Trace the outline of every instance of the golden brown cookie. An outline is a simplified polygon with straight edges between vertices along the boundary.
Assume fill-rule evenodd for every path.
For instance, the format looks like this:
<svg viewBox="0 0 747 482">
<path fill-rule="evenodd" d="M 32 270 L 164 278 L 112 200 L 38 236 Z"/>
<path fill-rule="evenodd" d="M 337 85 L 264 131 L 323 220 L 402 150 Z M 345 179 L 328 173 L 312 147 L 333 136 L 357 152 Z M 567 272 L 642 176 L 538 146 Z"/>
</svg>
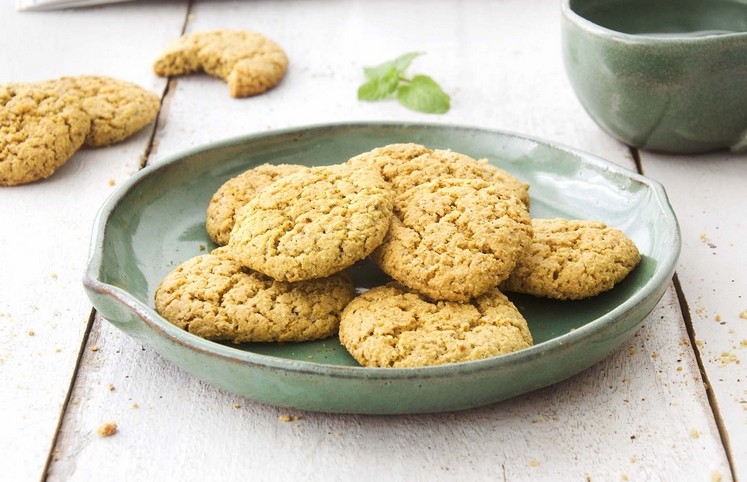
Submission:
<svg viewBox="0 0 747 482">
<path fill-rule="evenodd" d="M 41 85 L 81 98 L 81 105 L 92 120 L 91 129 L 86 138 L 85 145 L 89 147 L 97 147 L 106 146 L 124 140 L 154 120 L 160 108 L 160 100 L 159 96 L 133 83 L 109 77 L 99 76 L 73 76 L 45 82 Z"/>
<path fill-rule="evenodd" d="M 582 221 L 562 219 L 534 219 L 532 223 L 534 230 L 534 238 L 528 250 L 520 256 L 516 266 L 507 280 L 502 283 L 500 289 L 556 299 L 580 299 L 593 296 L 610 289 L 630 273 L 640 260 L 639 252 L 635 244 L 622 232 L 597 221 Z"/>
<path fill-rule="evenodd" d="M 443 364 L 481 359 L 520 350 L 532 346 L 532 338 L 526 321 L 510 300 L 494 288 L 465 304 L 445 301 L 432 302 L 396 283 L 390 283 L 385 286 L 374 288 L 355 298 L 343 311 L 339 332 L 340 342 L 362 366 L 377 367 L 411 367 Z"/>
<path fill-rule="evenodd" d="M 344 164 L 311 168 L 280 178 L 238 211 L 228 246 L 236 258 L 246 266 L 278 280 L 295 281 L 328 276 L 347 267 L 369 255 L 382 241 L 387 231 L 392 215 L 393 194 L 386 182 L 375 171 L 368 169 L 354 169 Z"/>
<path fill-rule="evenodd" d="M 341 311 L 354 296 L 354 286 L 345 274 L 296 283 L 279 282 L 243 267 L 220 249 L 210 254 L 198 256 L 187 261 L 168 274 L 160 284 L 155 294 L 155 305 L 158 312 L 171 323 L 196 335 L 211 340 L 227 340 L 235 343 L 250 342 L 294 342 L 321 339 L 337 333 Z"/>
<path fill-rule="evenodd" d="M 528 184 L 521 182 L 509 173 L 490 164 L 484 159 L 476 160 L 466 155 L 448 150 L 431 149 L 419 144 L 408 143 L 387 145 L 351 158 L 347 163 L 354 167 L 374 166 L 391 185 L 398 196 L 413 187 L 435 179 L 450 178 L 481 179 L 498 183 L 521 199 L 529 207 Z"/>
<path fill-rule="evenodd" d="M 278 165 L 262 164 L 230 179 L 221 186 L 212 197 L 207 209 L 206 229 L 210 237 L 217 245 L 222 246 L 227 244 L 234 224 L 236 210 L 249 202 L 259 191 L 268 186 L 281 177 L 306 168 L 303 166 L 282 164 Z"/>
<path fill-rule="evenodd" d="M 200 70 L 227 81 L 232 97 L 244 97 L 262 93 L 278 84 L 286 71 L 288 60 L 284 52 L 276 43 L 259 33 L 247 30 L 217 30 L 186 34 L 170 44 L 154 64 L 154 72 L 160 76 L 172 76 L 186 74 Z"/>
<path fill-rule="evenodd" d="M 48 177 L 67 161 L 82 144 L 90 129 L 91 120 L 84 110 L 78 97 L 59 93 L 35 84 L 13 84 L 0 87 L 0 186 L 10 186 L 27 183 Z"/>
<path fill-rule="evenodd" d="M 464 302 L 487 291 L 508 276 L 521 252 L 528 248 L 531 238 L 531 222 L 525 205 L 515 196 L 507 192 L 495 183 L 478 179 L 438 179 L 414 187 L 396 198 L 391 226 L 383 243 L 373 254 L 372 258 L 382 270 L 404 285 L 434 299 Z"/>
</svg>

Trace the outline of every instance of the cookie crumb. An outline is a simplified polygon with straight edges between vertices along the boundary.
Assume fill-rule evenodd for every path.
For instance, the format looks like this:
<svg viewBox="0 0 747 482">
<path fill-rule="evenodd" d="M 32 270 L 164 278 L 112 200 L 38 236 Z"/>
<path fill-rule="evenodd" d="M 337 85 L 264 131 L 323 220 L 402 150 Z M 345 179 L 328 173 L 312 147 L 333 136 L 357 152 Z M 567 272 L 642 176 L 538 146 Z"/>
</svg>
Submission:
<svg viewBox="0 0 747 482">
<path fill-rule="evenodd" d="M 740 341 L 740 345 L 743 347 L 747 347 L 747 339 L 744 339 Z"/>
<path fill-rule="evenodd" d="M 94 352 L 95 352 L 99 351 L 99 346 L 97 345 L 93 345 L 95 346 L 91 347 L 91 351 Z"/>
<path fill-rule="evenodd" d="M 747 310 L 743 310 L 745 311 L 740 312 L 738 316 L 742 319 L 747 319 Z"/>
<path fill-rule="evenodd" d="M 57 273 L 53 272 L 51 273 L 50 274 L 50 278 L 54 279 L 58 279 L 58 277 Z"/>
<path fill-rule="evenodd" d="M 721 482 L 723 479 L 722 475 L 719 471 L 715 470 L 714 469 L 711 473 L 711 481 L 714 482 Z"/>
<path fill-rule="evenodd" d="M 116 387 L 112 384 L 109 384 L 108 386 L 108 390 L 111 392 L 116 391 Z"/>
<path fill-rule="evenodd" d="M 533 467 L 537 467 L 539 466 L 539 462 L 535 459 L 531 459 L 529 463 L 530 466 Z"/>
<path fill-rule="evenodd" d="M 715 321 L 718 322 L 720 322 L 721 321 L 721 317 L 720 313 L 716 313 L 715 317 Z"/>
<path fill-rule="evenodd" d="M 237 403 L 235 403 L 232 405 L 234 409 L 238 409 L 241 408 L 241 404 Z"/>
<path fill-rule="evenodd" d="M 137 409 L 139 408 L 139 404 L 135 402 L 133 402 L 130 406 L 131 409 Z"/>
<path fill-rule="evenodd" d="M 33 330 L 29 330 L 28 332 L 28 336 L 35 336 L 35 332 Z"/>
<path fill-rule="evenodd" d="M 733 363 L 739 364 L 740 360 L 733 353 L 729 352 L 722 352 L 717 358 L 720 362 L 722 367 L 728 364 Z"/>
<path fill-rule="evenodd" d="M 110 186 L 114 186 L 116 183 L 115 179 L 111 178 L 108 181 L 108 185 Z"/>
<path fill-rule="evenodd" d="M 62 349 L 58 347 L 53 350 L 57 353 L 63 352 L 62 351 Z"/>
<path fill-rule="evenodd" d="M 118 428 L 117 424 L 114 422 L 106 422 L 99 426 L 96 433 L 102 437 L 108 437 L 113 435 L 117 432 Z"/>
<path fill-rule="evenodd" d="M 637 462 L 637 458 L 635 455 L 631 457 L 630 462 L 634 464 Z"/>
<path fill-rule="evenodd" d="M 206 246 L 204 244 L 200 244 L 199 247 L 199 251 L 203 252 L 204 251 L 206 250 Z"/>
<path fill-rule="evenodd" d="M 690 437 L 694 439 L 695 439 L 699 438 L 700 434 L 701 433 L 697 430 L 693 428 L 690 432 Z"/>
<path fill-rule="evenodd" d="M 283 414 L 278 417 L 279 421 L 283 422 L 284 423 L 288 423 L 292 420 L 290 415 L 286 414 Z"/>
</svg>

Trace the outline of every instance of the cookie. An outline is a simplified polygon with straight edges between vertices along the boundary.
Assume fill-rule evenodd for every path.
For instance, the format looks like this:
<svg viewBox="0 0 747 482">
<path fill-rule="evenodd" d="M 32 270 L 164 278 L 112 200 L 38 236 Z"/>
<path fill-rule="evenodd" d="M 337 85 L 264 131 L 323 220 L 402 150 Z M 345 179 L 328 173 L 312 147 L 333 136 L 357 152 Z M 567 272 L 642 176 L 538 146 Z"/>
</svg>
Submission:
<svg viewBox="0 0 747 482">
<path fill-rule="evenodd" d="M 249 342 L 295 342 L 319 339 L 334 335 L 337 331 L 342 310 L 354 296 L 354 286 L 346 275 L 340 274 L 331 277 L 296 283 L 279 282 L 243 267 L 220 249 L 210 254 L 198 256 L 187 261 L 168 274 L 159 285 L 154 296 L 156 310 L 171 323 L 198 336 L 212 340 L 224 340 L 236 343 Z"/>
<path fill-rule="evenodd" d="M 82 106 L 79 98 L 71 95 L 65 95 L 42 86 L 31 84 L 13 84 L 0 87 L 0 186 L 10 186 L 24 184 L 49 177 L 72 156 L 83 143 L 90 129 L 91 119 Z"/>
<path fill-rule="evenodd" d="M 154 120 L 160 108 L 160 100 L 159 96 L 133 83 L 109 77 L 99 76 L 74 76 L 44 82 L 43 85 L 55 90 L 80 97 L 82 107 L 91 118 L 91 129 L 86 138 L 84 144 L 89 147 L 97 147 L 106 146 L 126 139 Z"/>
<path fill-rule="evenodd" d="M 339 331 L 340 342 L 361 365 L 369 367 L 415 367 L 476 360 L 508 353 L 529 347 L 533 342 L 526 320 L 504 294 L 494 288 L 467 303 L 459 303 L 444 301 L 432 302 L 394 282 L 384 286 L 371 289 L 351 301 L 343 311 Z"/>
<path fill-rule="evenodd" d="M 235 225 L 231 233 L 228 246 L 236 258 L 245 266 L 282 281 L 297 281 L 328 276 L 347 267 L 369 255 L 383 240 L 392 217 L 393 194 L 386 182 L 373 170 L 352 168 L 344 164 L 306 169 L 281 178 L 263 190 L 261 196 L 256 197 L 237 212 Z"/>
<path fill-rule="evenodd" d="M 573 300 L 591 297 L 610 289 L 628 275 L 640 261 L 640 254 L 635 244 L 622 231 L 607 227 L 603 222 L 560 219 L 533 219 L 534 239 L 527 252 L 521 255 L 509 278 L 500 285 L 502 290 L 530 294 L 535 296 L 566 300 Z"/>
<path fill-rule="evenodd" d="M 382 270 L 404 285 L 434 299 L 464 302 L 489 290 L 508 276 L 522 251 L 528 247 L 531 239 L 531 222 L 526 206 L 515 196 L 507 192 L 495 183 L 479 179 L 438 179 L 417 186 L 396 197 L 391 226 L 381 246 L 374 251 L 372 258 Z"/>
<path fill-rule="evenodd" d="M 302 166 L 282 164 L 278 165 L 263 164 L 230 179 L 221 186 L 212 197 L 207 209 L 206 230 L 210 237 L 217 245 L 222 246 L 227 244 L 234 224 L 236 210 L 246 204 L 261 190 L 284 176 L 306 168 Z"/>
<path fill-rule="evenodd" d="M 354 167 L 371 166 L 377 169 L 385 180 L 391 184 L 396 194 L 401 194 L 413 187 L 435 179 L 452 178 L 481 179 L 497 183 L 520 198 L 525 205 L 529 206 L 528 184 L 522 182 L 507 172 L 489 164 L 486 159 L 476 160 L 466 155 L 448 150 L 434 150 L 418 144 L 409 143 L 387 145 L 351 158 L 347 163 Z"/>
<path fill-rule="evenodd" d="M 276 43 L 259 33 L 247 30 L 217 30 L 186 34 L 170 44 L 154 64 L 154 72 L 160 76 L 169 76 L 182 75 L 202 70 L 209 74 L 227 81 L 232 97 L 244 97 L 262 93 L 277 85 L 284 75 L 287 68 L 288 60 L 285 53 Z"/>
</svg>

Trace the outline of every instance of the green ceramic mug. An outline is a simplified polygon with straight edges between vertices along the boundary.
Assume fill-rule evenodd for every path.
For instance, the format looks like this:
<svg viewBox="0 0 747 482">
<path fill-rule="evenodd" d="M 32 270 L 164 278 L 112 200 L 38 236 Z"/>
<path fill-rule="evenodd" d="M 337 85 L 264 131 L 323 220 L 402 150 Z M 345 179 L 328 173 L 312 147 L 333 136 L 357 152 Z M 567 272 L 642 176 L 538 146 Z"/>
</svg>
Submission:
<svg viewBox="0 0 747 482">
<path fill-rule="evenodd" d="M 727 148 L 733 151 L 747 150 L 747 0 L 562 0 L 562 48 L 567 74 L 579 100 L 591 117 L 610 134 L 629 145 L 649 150 L 676 153 L 697 153 Z"/>
</svg>

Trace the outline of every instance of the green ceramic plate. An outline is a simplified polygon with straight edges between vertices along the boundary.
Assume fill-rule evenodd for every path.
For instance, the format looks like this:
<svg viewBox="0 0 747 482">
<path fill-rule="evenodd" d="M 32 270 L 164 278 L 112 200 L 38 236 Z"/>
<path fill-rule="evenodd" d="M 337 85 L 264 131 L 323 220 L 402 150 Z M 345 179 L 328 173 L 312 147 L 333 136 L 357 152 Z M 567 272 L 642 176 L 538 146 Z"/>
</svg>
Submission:
<svg viewBox="0 0 747 482">
<path fill-rule="evenodd" d="M 102 207 L 95 226 L 92 250 L 83 285 L 97 310 L 114 325 L 152 347 L 158 353 L 202 379 L 253 400 L 276 405 L 316 411 L 366 413 L 408 413 L 456 410 L 492 403 L 563 380 L 601 360 L 630 337 L 661 298 L 671 278 L 681 245 L 677 222 L 660 184 L 593 156 L 551 143 L 490 130 L 442 125 L 363 123 L 313 126 L 242 137 L 198 148 L 142 170 L 121 186 Z M 642 263 L 616 288 L 590 300 L 562 302 L 511 296 L 527 320 L 537 345 L 519 352 L 483 360 L 433 367 L 393 369 L 359 367 L 334 338 L 310 343 L 225 345 L 200 339 L 169 324 L 154 311 L 153 292 L 162 278 L 182 261 L 214 248 L 204 229 L 205 211 L 210 197 L 225 180 L 262 162 L 319 165 L 338 163 L 375 147 L 398 142 L 416 142 L 435 148 L 447 148 L 489 161 L 531 184 L 532 216 L 598 219 L 625 231 L 642 251 Z M 386 277 L 364 261 L 351 269 L 359 288 L 385 283 Z"/>
</svg>

